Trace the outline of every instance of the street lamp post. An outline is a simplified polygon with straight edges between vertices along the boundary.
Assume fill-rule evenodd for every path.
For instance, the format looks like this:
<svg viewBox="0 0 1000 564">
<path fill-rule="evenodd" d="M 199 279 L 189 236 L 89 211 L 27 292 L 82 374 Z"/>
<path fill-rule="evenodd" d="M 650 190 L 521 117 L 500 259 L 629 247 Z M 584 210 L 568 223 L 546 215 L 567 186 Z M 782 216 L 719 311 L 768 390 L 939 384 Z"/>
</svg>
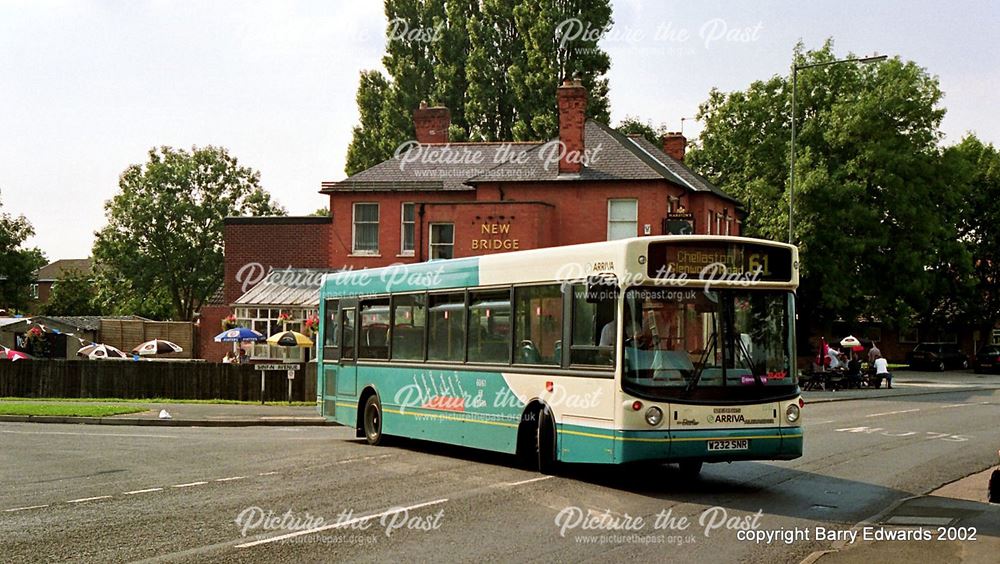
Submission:
<svg viewBox="0 0 1000 564">
<path fill-rule="evenodd" d="M 793 63 L 791 111 L 791 136 L 790 159 L 789 204 L 789 228 L 788 243 L 793 244 L 793 202 L 795 178 L 795 153 L 796 131 L 796 108 L 797 74 L 798 70 L 844 63 L 855 63 L 866 64 L 885 60 L 887 55 L 859 58 L 851 58 L 839 60 L 806 64 L 800 65 Z"/>
</svg>

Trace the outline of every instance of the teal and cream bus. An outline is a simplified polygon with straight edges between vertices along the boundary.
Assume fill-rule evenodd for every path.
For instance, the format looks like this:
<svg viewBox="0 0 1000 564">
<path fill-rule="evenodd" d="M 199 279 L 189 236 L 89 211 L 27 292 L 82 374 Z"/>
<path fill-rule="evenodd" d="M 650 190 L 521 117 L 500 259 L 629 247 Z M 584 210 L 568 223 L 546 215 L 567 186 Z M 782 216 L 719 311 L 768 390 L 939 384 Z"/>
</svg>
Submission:
<svg viewBox="0 0 1000 564">
<path fill-rule="evenodd" d="M 795 367 L 795 292 L 798 282 L 797 248 L 769 241 L 732 237 L 686 235 L 638 238 L 336 273 L 325 276 L 321 292 L 318 405 L 325 418 L 354 428 L 373 445 L 387 436 L 400 436 L 517 454 L 547 473 L 559 462 L 581 463 L 678 462 L 685 473 L 698 474 L 704 462 L 795 459 L 802 454 L 801 401 Z"/>
</svg>

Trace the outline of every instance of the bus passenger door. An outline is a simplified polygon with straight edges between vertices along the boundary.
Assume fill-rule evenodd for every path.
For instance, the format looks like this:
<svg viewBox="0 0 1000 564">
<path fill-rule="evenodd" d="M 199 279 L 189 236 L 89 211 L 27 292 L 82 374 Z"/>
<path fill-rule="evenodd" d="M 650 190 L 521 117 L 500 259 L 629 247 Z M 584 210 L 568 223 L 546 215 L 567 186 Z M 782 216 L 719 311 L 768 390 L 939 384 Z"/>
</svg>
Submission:
<svg viewBox="0 0 1000 564">
<path fill-rule="evenodd" d="M 337 370 L 335 387 L 337 396 L 355 398 L 357 394 L 357 377 L 356 354 L 357 337 L 356 324 L 356 302 L 348 307 L 342 306 L 340 320 L 341 329 L 340 333 L 342 338 L 340 363 Z"/>
</svg>

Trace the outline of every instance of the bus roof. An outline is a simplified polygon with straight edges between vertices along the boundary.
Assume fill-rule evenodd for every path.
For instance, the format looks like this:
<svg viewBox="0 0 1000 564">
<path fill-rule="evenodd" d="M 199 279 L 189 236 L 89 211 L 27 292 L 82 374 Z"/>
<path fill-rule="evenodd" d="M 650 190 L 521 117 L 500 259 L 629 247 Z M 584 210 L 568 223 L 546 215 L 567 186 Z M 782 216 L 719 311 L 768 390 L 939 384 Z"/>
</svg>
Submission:
<svg viewBox="0 0 1000 564">
<path fill-rule="evenodd" d="M 668 279 L 654 280 L 647 271 L 647 262 L 654 260 L 650 253 L 651 245 L 669 248 L 698 248 L 703 256 L 707 251 L 747 245 L 757 249 L 786 249 L 785 256 L 790 256 L 790 275 L 787 279 L 756 281 L 749 285 L 745 279 L 720 277 L 711 279 L 712 286 L 730 286 L 793 289 L 798 286 L 798 255 L 795 246 L 767 240 L 727 236 L 679 235 L 639 237 L 619 240 L 511 252 L 464 258 L 395 265 L 380 268 L 345 271 L 325 275 L 322 290 L 323 296 L 364 296 L 400 292 L 528 283 L 582 281 L 594 276 L 613 277 L 623 286 L 658 283 L 673 286 L 703 285 L 706 281 L 696 275 L 668 271 Z"/>
</svg>

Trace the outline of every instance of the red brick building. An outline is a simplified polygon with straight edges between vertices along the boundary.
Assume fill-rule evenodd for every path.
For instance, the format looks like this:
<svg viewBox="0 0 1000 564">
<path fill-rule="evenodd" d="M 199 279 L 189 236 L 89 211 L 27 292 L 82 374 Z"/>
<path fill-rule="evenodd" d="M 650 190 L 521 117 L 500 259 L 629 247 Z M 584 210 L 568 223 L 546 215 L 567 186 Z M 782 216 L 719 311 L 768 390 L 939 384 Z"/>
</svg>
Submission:
<svg viewBox="0 0 1000 564">
<path fill-rule="evenodd" d="M 417 139 L 401 148 L 394 157 L 343 180 L 322 183 L 321 193 L 329 197 L 330 218 L 229 218 L 226 223 L 226 261 L 224 290 L 216 306 L 203 308 L 202 323 L 211 333 L 247 290 L 247 265 L 258 264 L 265 268 L 361 268 L 648 235 L 683 232 L 740 235 L 744 212 L 738 202 L 684 165 L 686 139 L 678 133 L 667 134 L 659 147 L 640 136 L 626 136 L 601 123 L 585 119 L 587 91 L 577 82 L 568 81 L 558 88 L 559 137 L 549 142 L 448 143 L 449 109 L 422 105 L 413 112 Z M 226 348 L 204 343 L 202 357 L 212 360 L 220 359 Z M 256 310 L 273 312 L 282 305 L 270 303 Z M 248 315 L 252 310 L 244 300 L 239 309 Z"/>
</svg>

